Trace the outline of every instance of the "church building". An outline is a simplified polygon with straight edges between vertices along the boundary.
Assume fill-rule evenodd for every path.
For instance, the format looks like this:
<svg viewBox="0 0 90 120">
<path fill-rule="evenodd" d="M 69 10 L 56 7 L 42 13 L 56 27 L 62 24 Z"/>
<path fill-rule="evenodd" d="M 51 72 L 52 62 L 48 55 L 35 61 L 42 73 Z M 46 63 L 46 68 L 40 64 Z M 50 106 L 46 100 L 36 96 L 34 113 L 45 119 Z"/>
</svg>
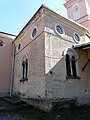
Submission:
<svg viewBox="0 0 90 120">
<path fill-rule="evenodd" d="M 51 110 L 55 104 L 62 101 L 71 100 L 75 100 L 77 104 L 82 105 L 86 104 L 90 106 L 90 0 L 66 0 L 65 6 L 67 10 L 68 18 L 58 14 L 54 11 L 43 5 L 40 7 L 30 20 L 20 32 L 17 36 L 2 32 L 0 32 L 0 53 L 1 57 L 0 62 L 0 97 L 7 97 L 18 96 L 21 100 L 25 101 L 30 104 L 41 109 L 47 110 Z"/>
</svg>

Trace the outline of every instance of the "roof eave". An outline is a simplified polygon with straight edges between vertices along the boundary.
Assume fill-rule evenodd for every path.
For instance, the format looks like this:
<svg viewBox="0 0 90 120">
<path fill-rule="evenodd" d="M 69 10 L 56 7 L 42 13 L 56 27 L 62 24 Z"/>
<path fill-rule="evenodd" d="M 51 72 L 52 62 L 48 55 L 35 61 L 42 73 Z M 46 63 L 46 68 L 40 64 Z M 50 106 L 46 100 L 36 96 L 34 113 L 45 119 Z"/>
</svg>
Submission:
<svg viewBox="0 0 90 120">
<path fill-rule="evenodd" d="M 13 40 L 17 37 L 16 36 L 5 32 L 1 32 L 0 30 L 0 36 L 3 37 L 8 38 Z"/>
</svg>

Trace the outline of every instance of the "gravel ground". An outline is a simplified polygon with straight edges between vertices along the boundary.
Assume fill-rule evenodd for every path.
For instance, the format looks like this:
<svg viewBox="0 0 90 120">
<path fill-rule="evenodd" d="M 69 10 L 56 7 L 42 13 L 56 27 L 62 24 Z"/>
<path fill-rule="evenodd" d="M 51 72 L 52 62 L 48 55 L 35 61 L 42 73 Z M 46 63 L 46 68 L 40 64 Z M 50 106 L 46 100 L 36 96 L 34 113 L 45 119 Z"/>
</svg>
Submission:
<svg viewBox="0 0 90 120">
<path fill-rule="evenodd" d="M 28 118 L 26 118 L 20 115 L 16 114 L 3 113 L 1 113 L 0 116 L 0 120 L 36 120 L 31 117 L 30 119 L 30 117 Z"/>
</svg>

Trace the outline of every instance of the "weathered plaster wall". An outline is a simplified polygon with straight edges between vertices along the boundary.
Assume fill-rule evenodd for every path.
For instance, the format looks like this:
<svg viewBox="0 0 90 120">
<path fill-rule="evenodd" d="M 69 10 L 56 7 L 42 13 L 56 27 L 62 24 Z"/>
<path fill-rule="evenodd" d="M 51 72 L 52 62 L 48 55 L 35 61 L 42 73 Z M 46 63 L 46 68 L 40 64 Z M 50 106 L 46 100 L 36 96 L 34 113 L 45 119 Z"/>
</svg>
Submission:
<svg viewBox="0 0 90 120">
<path fill-rule="evenodd" d="M 81 87 L 79 89 L 80 94 L 81 93 L 78 97 L 79 99 L 79 103 L 82 104 L 90 104 L 90 64 L 88 64 L 87 63 L 88 61 L 89 59 L 87 50 L 79 49 L 78 48 L 79 58 L 79 63 L 78 61 L 79 69 L 80 77 L 81 77 L 80 81 L 80 85 Z M 86 66 L 84 70 L 82 70 L 83 68 L 86 64 L 88 65 Z"/>
<path fill-rule="evenodd" d="M 22 44 L 21 50 L 16 52 L 15 61 L 15 69 L 14 86 L 14 93 L 18 93 L 19 92 L 23 98 L 29 98 L 36 100 L 34 99 L 39 99 L 44 100 L 45 98 L 45 67 L 45 62 L 44 58 L 45 58 L 44 38 L 45 40 L 43 31 L 44 31 L 43 15 L 40 14 L 39 17 L 37 16 L 33 19 L 21 34 L 16 40 L 15 43 L 16 46 L 18 46 L 19 42 Z M 28 56 L 29 63 L 28 74 L 28 81 L 20 82 L 21 76 L 21 60 L 23 56 L 23 55 L 27 54 Z M 37 28 L 37 34 L 36 38 L 32 39 L 31 37 L 31 33 L 32 29 L 36 26 Z"/>
<path fill-rule="evenodd" d="M 86 51 L 82 51 L 83 52 L 79 53 L 80 51 L 76 51 L 79 58 L 77 61 L 77 73 L 80 78 L 81 79 L 66 79 L 66 67 L 65 56 L 63 56 L 64 50 L 68 47 L 72 47 L 73 44 L 75 44 L 73 38 L 73 33 L 75 32 L 79 33 L 82 41 L 84 41 L 85 36 L 81 33 L 80 29 L 75 29 L 73 25 L 71 23 L 70 25 L 64 22 L 60 19 L 52 15 L 52 16 L 49 14 L 45 16 L 45 62 L 46 86 L 46 96 L 47 100 L 49 99 L 53 100 L 57 100 L 63 98 L 81 98 L 82 96 L 85 98 L 86 91 L 85 88 L 85 84 L 89 85 L 88 84 L 88 78 L 86 78 L 87 74 L 87 72 L 83 73 L 82 71 L 82 67 L 87 60 L 87 53 Z M 57 35 L 55 31 L 55 24 L 57 23 L 61 24 L 64 28 L 65 32 L 65 35 L 62 37 Z M 73 26 L 70 28 L 71 24 Z"/>
<path fill-rule="evenodd" d="M 76 98 L 76 97 L 80 98 L 84 97 L 85 98 L 86 93 L 86 89 L 85 84 L 88 85 L 87 82 L 90 78 L 86 78 L 88 72 L 84 73 L 82 71 L 82 67 L 85 62 L 86 64 L 87 58 L 87 52 L 85 51 L 76 50 L 77 56 L 78 56 L 77 65 L 77 69 L 78 75 L 81 79 L 66 79 L 66 64 L 65 59 L 64 52 L 67 47 L 72 47 L 73 43 L 74 45 L 75 43 L 73 39 L 73 33 L 76 32 L 80 35 L 81 41 L 85 41 L 85 29 L 74 23 L 54 13 L 49 10 L 44 9 L 44 15 L 43 12 L 38 12 L 34 18 L 32 19 L 28 25 L 21 33 L 17 38 L 15 42 L 16 49 L 15 62 L 15 66 L 14 87 L 14 93 L 18 93 L 19 92 L 24 98 L 28 98 L 32 99 L 33 104 L 37 106 L 36 104 L 40 101 L 36 101 L 34 104 L 34 100 L 40 100 L 44 101 L 42 103 L 46 109 L 48 108 L 48 104 L 47 100 L 57 100 L 63 98 Z M 28 56 L 29 62 L 28 81 L 20 82 L 21 76 L 21 62 L 22 58 L 26 53 Z M 65 36 L 59 36 L 55 31 L 55 27 L 56 23 L 61 24 L 64 28 L 65 32 Z M 37 37 L 34 39 L 31 38 L 31 32 L 35 25 L 38 29 Z M 22 45 L 20 50 L 18 52 L 17 48 L 19 43 L 23 44 Z"/>
</svg>

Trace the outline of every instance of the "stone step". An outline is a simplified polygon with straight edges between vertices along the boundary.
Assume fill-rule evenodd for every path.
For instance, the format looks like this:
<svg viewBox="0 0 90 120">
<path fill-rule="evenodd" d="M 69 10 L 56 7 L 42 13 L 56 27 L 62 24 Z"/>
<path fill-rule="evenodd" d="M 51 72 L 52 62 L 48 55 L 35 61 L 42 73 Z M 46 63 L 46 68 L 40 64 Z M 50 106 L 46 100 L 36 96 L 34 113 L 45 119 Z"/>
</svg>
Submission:
<svg viewBox="0 0 90 120">
<path fill-rule="evenodd" d="M 76 99 L 70 99 L 67 98 L 63 99 L 56 101 L 52 103 L 54 109 L 66 108 L 72 106 L 76 104 Z"/>
<path fill-rule="evenodd" d="M 2 99 L 12 104 L 21 104 L 26 103 L 20 100 L 21 99 L 7 97 Z"/>
<path fill-rule="evenodd" d="M 21 104 L 19 101 L 15 102 L 13 102 L 14 100 L 11 101 L 10 99 L 0 98 L 0 111 L 4 110 L 8 110 L 21 109 L 28 108 L 32 109 L 33 107 L 32 106 L 27 104 L 27 103 L 21 101 Z M 18 104 L 16 103 L 19 102 Z"/>
</svg>

